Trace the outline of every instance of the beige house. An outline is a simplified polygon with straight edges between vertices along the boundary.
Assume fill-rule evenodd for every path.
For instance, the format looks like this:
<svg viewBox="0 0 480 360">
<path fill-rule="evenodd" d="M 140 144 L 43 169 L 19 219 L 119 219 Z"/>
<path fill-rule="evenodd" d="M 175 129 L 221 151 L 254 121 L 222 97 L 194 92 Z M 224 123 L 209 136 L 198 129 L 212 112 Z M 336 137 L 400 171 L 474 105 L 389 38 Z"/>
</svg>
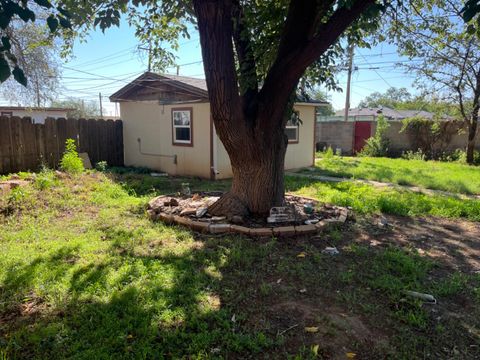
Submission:
<svg viewBox="0 0 480 360">
<path fill-rule="evenodd" d="M 0 106 L 0 116 L 8 116 L 27 117 L 31 118 L 33 123 L 40 124 L 44 124 L 46 118 L 67 118 L 67 112 L 72 109 L 67 108 L 45 107 L 31 107 L 9 106 Z"/>
<path fill-rule="evenodd" d="M 231 178 L 232 174 L 229 157 L 216 133 L 210 113 L 206 83 L 203 79 L 169 75 L 163 75 L 147 72 L 110 96 L 111 101 L 120 103 L 120 111 L 123 122 L 124 159 L 127 166 L 142 166 L 173 175 L 198 176 L 202 178 L 217 179 Z M 293 169 L 314 165 L 315 119 L 315 109 L 327 103 L 295 103 L 295 108 L 299 113 L 302 124 L 286 126 L 289 142 L 285 162 L 285 169 Z"/>
</svg>

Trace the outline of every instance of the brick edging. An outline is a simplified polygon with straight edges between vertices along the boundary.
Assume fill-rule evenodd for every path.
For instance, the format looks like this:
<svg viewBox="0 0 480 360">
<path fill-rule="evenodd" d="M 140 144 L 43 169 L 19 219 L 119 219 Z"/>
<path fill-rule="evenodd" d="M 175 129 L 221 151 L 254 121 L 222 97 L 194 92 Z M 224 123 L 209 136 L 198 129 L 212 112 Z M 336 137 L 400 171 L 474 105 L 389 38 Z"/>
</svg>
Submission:
<svg viewBox="0 0 480 360">
<path fill-rule="evenodd" d="M 347 220 L 348 214 L 348 209 L 342 209 L 339 217 L 335 218 L 322 220 L 315 224 L 277 227 L 273 227 L 253 228 L 225 223 L 211 223 L 196 221 L 186 217 L 166 213 L 162 212 L 158 213 L 150 209 L 147 212 L 151 220 L 159 220 L 167 224 L 172 224 L 181 225 L 189 228 L 194 231 L 202 233 L 220 234 L 225 233 L 234 233 L 252 237 L 269 237 L 273 236 L 282 237 L 288 237 L 300 235 L 310 235 L 322 231 L 331 224 L 342 224 Z"/>
</svg>

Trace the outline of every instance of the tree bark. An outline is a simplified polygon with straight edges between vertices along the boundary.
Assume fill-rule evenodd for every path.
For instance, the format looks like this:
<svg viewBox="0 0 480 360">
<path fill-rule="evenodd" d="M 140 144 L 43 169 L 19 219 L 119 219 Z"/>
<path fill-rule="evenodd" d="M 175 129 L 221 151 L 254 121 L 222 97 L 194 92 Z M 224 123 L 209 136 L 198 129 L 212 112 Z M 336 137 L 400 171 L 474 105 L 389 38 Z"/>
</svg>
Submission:
<svg viewBox="0 0 480 360">
<path fill-rule="evenodd" d="M 291 99 L 300 78 L 308 66 L 332 45 L 351 23 L 372 4 L 375 0 L 355 0 L 353 4 L 335 9 L 327 21 L 320 23 L 328 13 L 333 1 L 321 2 L 306 2 L 302 0 L 292 0 L 289 6 L 287 17 L 280 41 L 278 53 L 266 76 L 262 89 L 258 92 L 255 64 L 242 13 L 241 4 L 238 0 L 192 0 L 197 21 L 211 112 L 216 131 L 230 158 L 233 174 L 232 189 L 208 209 L 211 214 L 231 217 L 235 215 L 266 216 L 272 206 L 284 205 L 284 163 L 288 141 L 284 131 Z M 241 68 L 237 74 L 237 59 Z M 247 87 L 244 83 L 255 85 Z"/>
<path fill-rule="evenodd" d="M 469 124 L 468 131 L 468 136 L 466 152 L 466 160 L 468 164 L 474 164 L 474 160 L 475 146 L 476 140 L 477 124 L 478 116 L 471 120 L 473 121 Z"/>
<path fill-rule="evenodd" d="M 209 208 L 209 212 L 214 215 L 223 215 L 230 218 L 236 215 L 245 216 L 251 214 L 264 217 L 268 215 L 271 207 L 284 205 L 284 161 L 288 140 L 282 128 L 271 129 L 272 133 L 265 136 L 255 136 L 244 139 L 244 143 L 238 147 L 232 144 L 233 139 L 224 137 L 222 141 L 226 146 L 231 161 L 233 176 L 231 190 Z"/>
</svg>

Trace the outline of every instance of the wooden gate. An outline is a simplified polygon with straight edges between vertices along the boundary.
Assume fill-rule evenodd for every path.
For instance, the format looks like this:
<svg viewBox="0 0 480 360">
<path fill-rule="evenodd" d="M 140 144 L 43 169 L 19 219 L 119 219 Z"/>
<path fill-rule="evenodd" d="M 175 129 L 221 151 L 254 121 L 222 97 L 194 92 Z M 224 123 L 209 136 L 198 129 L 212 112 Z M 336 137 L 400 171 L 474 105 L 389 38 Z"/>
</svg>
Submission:
<svg viewBox="0 0 480 360">
<path fill-rule="evenodd" d="M 353 152 L 356 153 L 360 152 L 363 148 L 367 139 L 371 137 L 371 122 L 367 121 L 357 121 L 355 122 L 354 131 L 354 143 Z"/>
</svg>

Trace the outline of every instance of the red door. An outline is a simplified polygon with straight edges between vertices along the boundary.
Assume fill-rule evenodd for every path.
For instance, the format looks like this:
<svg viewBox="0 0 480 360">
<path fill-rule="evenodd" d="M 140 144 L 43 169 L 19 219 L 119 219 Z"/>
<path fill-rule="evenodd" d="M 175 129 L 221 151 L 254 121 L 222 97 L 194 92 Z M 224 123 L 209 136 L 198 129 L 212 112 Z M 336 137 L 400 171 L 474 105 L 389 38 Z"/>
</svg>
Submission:
<svg viewBox="0 0 480 360">
<path fill-rule="evenodd" d="M 356 121 L 354 127 L 354 153 L 357 153 L 361 151 L 364 146 L 367 139 L 371 137 L 371 123 L 367 121 Z"/>
</svg>

